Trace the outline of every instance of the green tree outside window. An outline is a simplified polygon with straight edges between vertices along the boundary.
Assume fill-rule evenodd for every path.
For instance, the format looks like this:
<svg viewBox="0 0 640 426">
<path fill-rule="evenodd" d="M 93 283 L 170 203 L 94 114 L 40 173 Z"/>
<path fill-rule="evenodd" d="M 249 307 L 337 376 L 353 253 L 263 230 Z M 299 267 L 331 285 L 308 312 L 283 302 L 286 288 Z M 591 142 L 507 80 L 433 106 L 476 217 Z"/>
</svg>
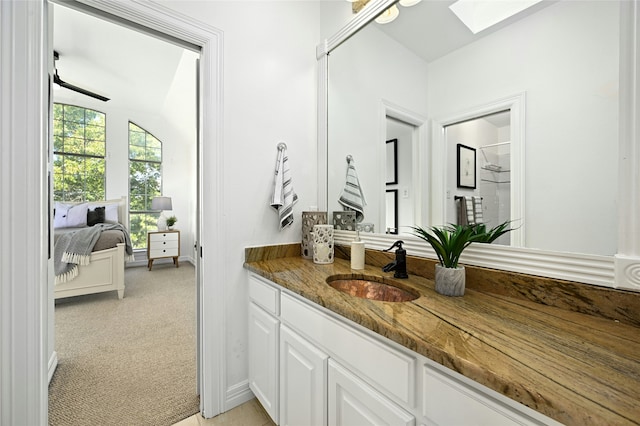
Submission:
<svg viewBox="0 0 640 426">
<path fill-rule="evenodd" d="M 133 248 L 146 248 L 147 242 L 147 232 L 156 229 L 160 212 L 151 210 L 151 202 L 154 197 L 161 195 L 162 173 L 162 143 L 150 133 L 133 123 L 129 121 L 129 207 L 130 231 Z"/>
<path fill-rule="evenodd" d="M 77 106 L 55 103 L 53 108 L 54 176 L 53 180 L 54 194 L 54 200 L 58 201 L 75 202 L 101 200 L 105 199 L 106 139 L 106 115 L 101 112 Z"/>
</svg>

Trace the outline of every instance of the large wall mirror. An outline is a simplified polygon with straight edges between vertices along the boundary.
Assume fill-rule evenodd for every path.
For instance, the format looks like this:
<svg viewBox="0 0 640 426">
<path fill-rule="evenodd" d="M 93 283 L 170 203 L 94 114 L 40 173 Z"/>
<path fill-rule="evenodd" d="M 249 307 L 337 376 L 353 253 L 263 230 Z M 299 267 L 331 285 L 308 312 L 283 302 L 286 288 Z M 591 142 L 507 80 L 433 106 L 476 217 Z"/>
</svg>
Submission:
<svg viewBox="0 0 640 426">
<path fill-rule="evenodd" d="M 380 24 L 372 19 L 394 2 L 372 0 L 342 31 L 324 44 L 327 56 L 320 54 L 321 89 L 326 90 L 326 129 L 321 121 L 319 155 L 326 155 L 326 210 L 330 213 L 345 210 L 338 201 L 346 186 L 347 156 L 351 156 L 363 195 L 363 224 L 374 233 L 362 235 L 379 249 L 399 236 L 419 253 L 429 253 L 410 237 L 409 225 L 436 226 L 457 221 L 460 197 L 473 196 L 482 199 L 485 222 L 493 225 L 509 219 L 520 229 L 498 246 L 471 249 L 467 262 L 477 264 L 614 286 L 613 256 L 619 252 L 619 166 L 621 102 L 619 88 L 626 40 L 638 34 L 620 24 L 629 12 L 630 1 L 559 0 L 541 2 L 475 35 L 449 8 L 453 1 L 423 1 L 410 7 L 395 5 L 401 13 L 392 23 Z M 458 146 L 473 156 L 474 185 L 459 185 Z M 388 140 L 396 140 L 395 160 L 397 181 L 388 184 Z M 395 206 L 396 235 L 388 227 L 388 191 L 397 191 Z M 491 258 L 523 258 L 538 264 L 532 269 L 524 265 L 494 263 Z M 552 265 L 558 259 L 593 271 L 565 274 L 571 267 Z M 338 233 L 345 242 L 352 237 L 347 233 Z"/>
</svg>

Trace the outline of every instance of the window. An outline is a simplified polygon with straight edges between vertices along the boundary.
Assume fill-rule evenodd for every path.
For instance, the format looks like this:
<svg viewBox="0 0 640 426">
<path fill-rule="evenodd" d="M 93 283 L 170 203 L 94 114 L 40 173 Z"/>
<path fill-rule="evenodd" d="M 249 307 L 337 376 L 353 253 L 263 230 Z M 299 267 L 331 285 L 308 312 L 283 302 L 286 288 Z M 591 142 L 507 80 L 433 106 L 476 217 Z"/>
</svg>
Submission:
<svg viewBox="0 0 640 426">
<path fill-rule="evenodd" d="M 94 110 L 76 106 L 56 103 L 54 107 L 53 123 L 54 127 L 54 200 L 75 202 L 101 200 L 105 198 L 105 145 L 106 137 L 105 114 Z"/>
<path fill-rule="evenodd" d="M 162 158 L 162 143 L 150 133 L 133 123 L 129 122 L 129 165 L 130 231 L 133 248 L 146 248 L 147 238 L 147 231 L 156 229 L 159 212 L 150 210 L 153 197 L 161 195 L 162 176 L 161 172 Z"/>
</svg>

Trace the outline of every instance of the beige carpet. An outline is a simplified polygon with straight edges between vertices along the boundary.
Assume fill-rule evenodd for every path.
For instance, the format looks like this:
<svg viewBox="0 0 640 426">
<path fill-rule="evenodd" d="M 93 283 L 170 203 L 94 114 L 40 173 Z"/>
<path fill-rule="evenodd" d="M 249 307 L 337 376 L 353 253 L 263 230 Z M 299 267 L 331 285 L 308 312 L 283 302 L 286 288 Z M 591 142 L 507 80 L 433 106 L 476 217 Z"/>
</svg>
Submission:
<svg viewBox="0 0 640 426">
<path fill-rule="evenodd" d="M 199 412 L 199 399 L 196 393 L 196 327 L 195 268 L 185 262 L 177 269 L 171 264 L 156 263 L 152 272 L 143 267 L 125 269 L 125 299 L 119 300 L 116 292 L 76 297 L 58 300 L 55 307 L 56 347 L 59 363 L 49 387 L 49 425 L 170 425 Z"/>
</svg>

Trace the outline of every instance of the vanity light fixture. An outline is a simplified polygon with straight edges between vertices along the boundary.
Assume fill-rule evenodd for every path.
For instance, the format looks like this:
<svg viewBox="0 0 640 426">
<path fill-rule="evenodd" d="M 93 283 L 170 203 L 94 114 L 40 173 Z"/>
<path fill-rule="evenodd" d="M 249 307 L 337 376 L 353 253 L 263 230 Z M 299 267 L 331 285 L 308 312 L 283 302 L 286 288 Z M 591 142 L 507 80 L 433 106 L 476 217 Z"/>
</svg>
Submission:
<svg viewBox="0 0 640 426">
<path fill-rule="evenodd" d="M 391 22 L 396 19 L 399 15 L 399 11 L 398 7 L 394 4 L 389 8 L 385 10 L 382 14 L 375 18 L 375 21 L 380 24 L 386 24 Z"/>
<path fill-rule="evenodd" d="M 380 24 L 386 24 L 391 22 L 396 19 L 399 15 L 399 10 L 396 4 L 394 4 L 377 17 L 375 21 Z M 357 13 L 368 4 L 370 0 L 345 0 L 352 3 L 352 11 L 355 15 Z M 410 7 L 415 5 L 421 2 L 423 0 L 399 0 L 399 4 L 404 7 Z"/>
<path fill-rule="evenodd" d="M 542 0 L 505 0 L 501 1 L 489 0 L 458 0 L 449 6 L 450 10 L 475 34 L 500 22 L 540 2 Z"/>
</svg>

